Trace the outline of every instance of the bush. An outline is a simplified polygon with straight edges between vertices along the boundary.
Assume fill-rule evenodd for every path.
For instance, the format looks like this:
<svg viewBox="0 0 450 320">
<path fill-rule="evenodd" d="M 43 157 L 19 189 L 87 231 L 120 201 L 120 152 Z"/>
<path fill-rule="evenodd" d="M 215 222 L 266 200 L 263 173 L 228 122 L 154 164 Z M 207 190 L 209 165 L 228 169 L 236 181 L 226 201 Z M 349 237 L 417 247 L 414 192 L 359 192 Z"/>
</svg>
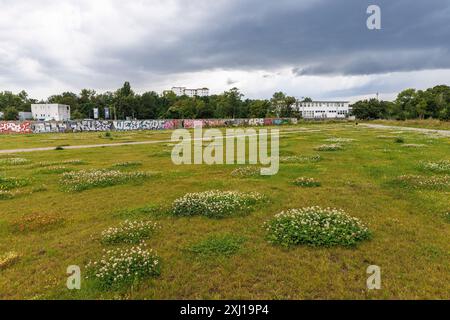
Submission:
<svg viewBox="0 0 450 320">
<path fill-rule="evenodd" d="M 145 244 L 141 244 L 130 248 L 119 248 L 107 251 L 99 261 L 89 262 L 86 267 L 87 273 L 87 279 L 92 279 L 96 285 L 104 289 L 119 288 L 125 285 L 133 285 L 146 278 L 160 275 L 160 259 L 154 251 L 146 248 Z"/>
<path fill-rule="evenodd" d="M 321 186 L 321 183 L 312 178 L 303 177 L 299 177 L 293 181 L 294 185 L 301 187 L 317 187 Z"/>
<path fill-rule="evenodd" d="M 196 193 L 189 193 L 173 202 L 172 211 L 174 215 L 183 216 L 203 215 L 207 217 L 216 218 L 221 218 L 233 215 L 233 214 L 247 212 L 259 201 L 263 199 L 262 196 L 257 193 L 244 193 L 232 191 L 222 191 L 215 190 Z"/>
<path fill-rule="evenodd" d="M 341 144 L 323 144 L 325 145 L 321 145 L 315 148 L 315 150 L 320 151 L 336 151 L 341 150 L 343 149 Z"/>
<path fill-rule="evenodd" d="M 127 243 L 134 244 L 141 242 L 141 240 L 146 239 L 153 235 L 159 225 L 150 221 L 129 221 L 127 220 L 119 225 L 118 227 L 112 227 L 103 231 L 102 234 L 102 243 L 107 244 Z"/>
<path fill-rule="evenodd" d="M 360 241 L 370 238 L 370 232 L 358 219 L 347 215 L 344 211 L 336 209 L 323 209 L 319 207 L 308 207 L 310 208 L 292 209 L 278 214 L 270 221 L 265 224 L 268 242 L 288 247 L 294 245 L 298 245 L 302 244 L 312 246 L 354 246 Z"/>
<path fill-rule="evenodd" d="M 140 181 L 150 176 L 150 173 L 140 172 L 126 173 L 114 170 L 98 170 L 94 169 L 92 170 L 84 170 L 76 172 L 72 172 L 64 173 L 61 180 L 61 184 L 64 190 L 68 192 L 77 192 L 98 187 L 106 187 L 126 183 L 132 181 Z"/>
<path fill-rule="evenodd" d="M 226 234 L 228 235 L 213 235 L 202 241 L 189 247 L 188 250 L 192 253 L 203 257 L 222 256 L 228 257 L 238 252 L 245 240 L 243 237 L 232 235 Z"/>
</svg>

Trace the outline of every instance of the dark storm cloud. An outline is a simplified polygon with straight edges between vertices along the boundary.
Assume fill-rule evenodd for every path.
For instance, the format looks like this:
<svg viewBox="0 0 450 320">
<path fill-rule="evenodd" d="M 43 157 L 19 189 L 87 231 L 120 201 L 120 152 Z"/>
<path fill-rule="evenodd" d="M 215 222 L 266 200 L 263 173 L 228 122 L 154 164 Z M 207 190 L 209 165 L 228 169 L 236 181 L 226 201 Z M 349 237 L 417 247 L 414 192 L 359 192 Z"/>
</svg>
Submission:
<svg viewBox="0 0 450 320">
<path fill-rule="evenodd" d="M 247 70 L 257 68 L 268 69 L 292 65 L 293 72 L 298 75 L 355 74 L 367 74 L 440 68 L 450 68 L 450 22 L 450 2 L 446 0 L 422 1 L 398 0 L 366 1 L 362 0 L 296 1 L 259 1 L 253 0 L 234 2 L 220 12 L 216 12 L 214 20 L 169 46 L 158 46 L 158 43 L 149 43 L 139 48 L 119 49 L 110 53 L 128 64 L 157 72 L 187 72 L 218 68 Z M 367 15 L 366 10 L 369 4 L 378 4 L 382 9 L 382 30 L 371 31 L 366 28 Z M 174 22 L 182 25 L 182 21 Z"/>
<path fill-rule="evenodd" d="M 12 88 L 38 89 L 42 95 L 61 90 L 78 90 L 84 87 L 92 87 L 100 91 L 116 88 L 126 80 L 141 88 L 165 88 L 178 81 L 183 86 L 193 82 L 203 82 L 219 91 L 231 85 L 243 86 L 256 94 L 271 95 L 270 91 L 283 89 L 291 84 L 293 93 L 297 94 L 293 80 L 310 81 L 302 76 L 320 76 L 325 82 L 323 90 L 330 93 L 331 87 L 344 88 L 355 86 L 342 83 L 336 75 L 372 75 L 371 79 L 387 73 L 423 70 L 446 69 L 450 73 L 450 0 L 421 1 L 403 0 L 198 0 L 184 1 L 180 0 L 164 1 L 155 0 L 122 2 L 116 1 L 67 0 L 58 2 L 49 0 L 30 1 L 24 0 L 0 1 L 0 91 Z M 382 15 L 382 30 L 371 31 L 366 28 L 367 7 L 372 4 L 380 5 Z M 386 91 L 410 85 L 402 77 L 400 82 L 386 87 Z M 355 89 L 354 94 L 373 89 L 367 86 Z M 257 71 L 262 73 L 256 79 L 249 73 L 239 71 Z M 432 70 L 425 85 L 433 84 L 434 76 Z"/>
</svg>

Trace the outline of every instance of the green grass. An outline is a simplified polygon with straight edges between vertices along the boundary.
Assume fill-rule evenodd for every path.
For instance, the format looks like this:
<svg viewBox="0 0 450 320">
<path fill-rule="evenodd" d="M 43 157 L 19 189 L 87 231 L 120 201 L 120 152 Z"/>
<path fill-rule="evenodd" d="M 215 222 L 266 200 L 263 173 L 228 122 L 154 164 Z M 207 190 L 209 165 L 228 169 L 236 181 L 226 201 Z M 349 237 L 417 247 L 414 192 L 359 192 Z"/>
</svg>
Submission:
<svg viewBox="0 0 450 320">
<path fill-rule="evenodd" d="M 237 253 L 241 248 L 245 240 L 243 237 L 227 234 L 225 235 L 216 235 L 210 236 L 203 240 L 188 247 L 188 251 L 197 256 L 203 259 L 208 259 L 216 257 L 228 257 Z"/>
<path fill-rule="evenodd" d="M 319 153 L 313 149 L 333 137 L 356 139 L 337 152 L 320 152 L 320 161 L 292 161 L 281 163 L 279 174 L 270 177 L 236 178 L 230 174 L 238 165 L 208 165 L 173 166 L 166 143 L 117 147 L 23 153 L 0 155 L 0 159 L 11 158 L 26 158 L 30 164 L 2 167 L 2 177 L 12 177 L 30 183 L 12 188 L 13 198 L 0 201 L 0 255 L 15 251 L 21 258 L 0 272 L 0 298 L 5 299 L 172 299 L 411 299 L 426 298 L 449 299 L 450 285 L 449 251 L 450 225 L 448 218 L 450 193 L 447 189 L 403 188 L 391 182 L 401 175 L 417 175 L 430 177 L 446 174 L 423 169 L 422 162 L 450 160 L 450 138 L 434 138 L 414 132 L 405 132 L 401 135 L 408 144 L 425 144 L 427 148 L 406 148 L 390 139 L 376 138 L 381 135 L 398 136 L 395 131 L 369 129 L 349 123 L 301 123 L 302 132 L 280 137 L 280 156 L 312 156 Z M 127 219 L 151 219 L 162 228 L 144 242 L 156 252 L 162 263 L 160 276 L 146 278 L 131 287 L 127 286 L 113 292 L 102 290 L 84 280 L 81 291 L 65 290 L 67 266 L 79 265 L 84 276 L 88 262 L 101 260 L 105 246 L 98 240 L 103 230 L 120 224 Z M 354 247 L 314 247 L 299 245 L 289 249 L 268 243 L 263 225 L 281 211 L 311 206 L 338 208 L 359 219 L 370 229 L 372 237 Z M 173 201 L 189 192 L 201 192 L 210 190 L 237 190 L 241 192 L 258 192 L 269 200 L 247 215 L 232 216 L 225 219 L 211 219 L 203 216 L 177 217 L 169 213 Z M 137 168 L 128 167 L 125 172 L 159 172 L 160 174 L 136 183 L 131 182 L 87 189 L 80 193 L 67 193 L 60 189 L 61 174 L 36 174 L 40 163 L 53 162 L 52 166 L 76 167 L 63 162 L 74 159 L 83 160 L 77 170 L 106 169 L 118 163 L 135 162 L 143 163 Z M 0 136 L 0 149 L 6 149 L 101 143 L 107 142 L 97 133 Z M 216 235 L 229 235 L 246 240 L 235 253 L 217 262 L 194 258 L 195 254 L 186 249 L 197 245 L 209 248 L 208 238 Z M 61 218 L 62 223 L 32 231 L 16 232 L 10 227 L 23 218 L 36 214 Z M 170 139 L 171 132 L 114 132 L 110 138 L 114 142 Z M 368 292 L 366 288 L 366 268 L 374 263 L 382 269 L 382 290 Z M 322 183 L 320 188 L 297 188 L 291 182 L 301 176 L 314 178 Z M 220 244 L 212 252 L 227 248 L 226 241 L 215 241 Z M 281 131 L 292 129 L 284 126 Z"/>
</svg>

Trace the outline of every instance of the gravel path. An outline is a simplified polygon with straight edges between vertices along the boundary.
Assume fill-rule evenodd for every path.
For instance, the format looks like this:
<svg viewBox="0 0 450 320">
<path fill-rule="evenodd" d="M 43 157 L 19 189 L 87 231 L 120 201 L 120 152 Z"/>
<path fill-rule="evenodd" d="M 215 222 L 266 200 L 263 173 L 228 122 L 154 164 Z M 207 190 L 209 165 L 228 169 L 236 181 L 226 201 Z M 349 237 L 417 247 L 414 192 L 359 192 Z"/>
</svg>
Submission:
<svg viewBox="0 0 450 320">
<path fill-rule="evenodd" d="M 419 132 L 429 134 L 433 134 L 445 136 L 450 137 L 450 130 L 439 130 L 422 128 L 406 127 L 396 126 L 392 126 L 377 124 L 366 124 L 364 123 L 359 125 L 375 129 L 380 129 L 393 130 L 391 129 L 398 130 L 408 131 Z"/>
</svg>

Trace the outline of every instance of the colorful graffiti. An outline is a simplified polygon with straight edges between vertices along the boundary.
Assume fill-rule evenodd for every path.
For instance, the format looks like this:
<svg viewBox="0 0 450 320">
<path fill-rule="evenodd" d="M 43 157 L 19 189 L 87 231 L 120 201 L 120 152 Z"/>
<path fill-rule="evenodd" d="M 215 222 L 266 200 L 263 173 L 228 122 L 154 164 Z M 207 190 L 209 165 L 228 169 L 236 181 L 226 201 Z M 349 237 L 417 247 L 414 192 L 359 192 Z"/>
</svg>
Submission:
<svg viewBox="0 0 450 320">
<path fill-rule="evenodd" d="M 170 130 L 180 128 L 190 129 L 196 126 L 201 126 L 207 128 L 218 127 L 261 126 L 279 125 L 290 124 L 297 124 L 297 119 L 291 119 L 287 118 L 279 119 L 273 119 L 256 118 L 252 119 L 200 119 L 170 120 L 125 120 L 109 121 L 91 120 L 58 122 L 0 122 L 0 134 L 17 133 L 52 133 L 75 132 L 119 131 L 156 130 Z"/>
<path fill-rule="evenodd" d="M 33 133 L 31 122 L 25 121 L 27 122 L 20 122 L 22 123 L 16 122 L 0 122 L 0 134 L 17 133 L 24 134 Z"/>
<path fill-rule="evenodd" d="M 161 130 L 176 129 L 178 126 L 178 120 L 136 120 L 132 121 L 114 121 L 113 124 L 114 129 L 118 131 L 146 130 Z"/>
</svg>

